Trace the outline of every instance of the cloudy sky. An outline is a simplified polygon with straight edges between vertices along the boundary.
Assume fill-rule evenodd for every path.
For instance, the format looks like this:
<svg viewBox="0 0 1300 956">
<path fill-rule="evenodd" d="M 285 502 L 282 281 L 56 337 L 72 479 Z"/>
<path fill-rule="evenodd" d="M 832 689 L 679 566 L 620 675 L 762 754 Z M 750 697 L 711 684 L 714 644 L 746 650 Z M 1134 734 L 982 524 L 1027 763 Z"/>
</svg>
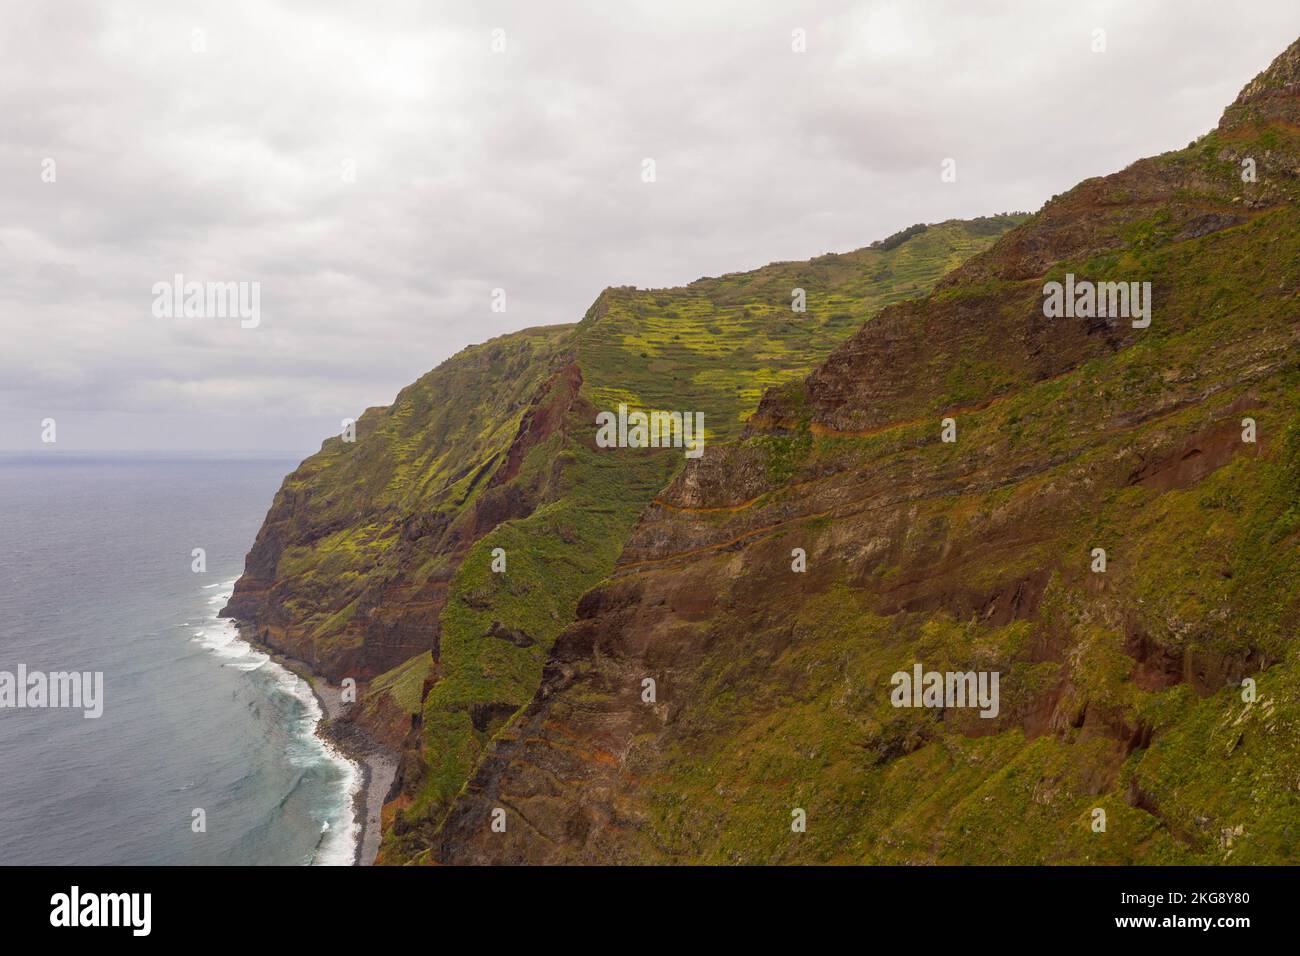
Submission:
<svg viewBox="0 0 1300 956">
<path fill-rule="evenodd" d="M 398 389 L 464 346 L 524 326 L 576 321 L 605 285 L 672 286 L 706 275 L 859 247 L 912 223 L 1038 207 L 1053 194 L 1143 156 L 1182 146 L 1212 126 L 1240 88 L 1300 33 L 1297 0 L 1061 2 L 777 2 L 710 0 L 330 3 L 323 0 L 88 2 L 5 0 L 0 26 L 0 449 L 41 449 L 41 419 L 57 420 L 58 449 L 311 450 L 346 417 L 390 400 Z M 179 273 L 188 281 L 260 283 L 260 325 L 243 329 L 238 318 L 155 316 L 153 287 Z M 941 163 L 956 159 L 957 182 L 941 182 Z M 492 289 L 506 289 L 506 312 L 491 311 Z M 642 182 L 643 159 L 655 160 L 656 182 Z M 794 30 L 806 30 L 806 53 L 792 51 Z M 1092 52 L 1094 29 L 1105 30 L 1106 52 Z"/>
</svg>

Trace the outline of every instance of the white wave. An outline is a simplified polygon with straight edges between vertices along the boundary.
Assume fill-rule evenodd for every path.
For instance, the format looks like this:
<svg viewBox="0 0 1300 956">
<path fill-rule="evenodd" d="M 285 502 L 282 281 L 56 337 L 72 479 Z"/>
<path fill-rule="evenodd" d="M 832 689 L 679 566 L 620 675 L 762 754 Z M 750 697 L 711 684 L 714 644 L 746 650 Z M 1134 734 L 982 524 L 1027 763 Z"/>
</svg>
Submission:
<svg viewBox="0 0 1300 956">
<path fill-rule="evenodd" d="M 320 704 L 307 682 L 294 673 L 272 662 L 273 673 L 280 688 L 302 702 L 304 716 L 295 729 L 296 740 L 289 750 L 289 759 L 297 766 L 305 768 L 324 762 L 334 763 L 342 775 L 337 804 L 323 822 L 328 827 L 312 861 L 312 865 L 352 865 L 362 829 L 355 812 L 355 796 L 361 788 L 362 778 L 359 766 L 340 752 L 333 744 L 317 735 L 314 730 L 324 715 Z"/>
<path fill-rule="evenodd" d="M 260 665 L 268 656 L 258 651 L 240 637 L 237 626 L 230 619 L 216 619 L 204 627 L 194 631 L 193 640 L 217 656 L 229 661 L 235 665 L 252 662 Z"/>
<path fill-rule="evenodd" d="M 355 812 L 355 797 L 360 789 L 362 780 L 360 768 L 327 743 L 324 747 L 329 758 L 337 763 L 344 772 L 341 804 L 332 818 L 323 821 L 328 833 L 323 839 L 313 860 L 313 865 L 325 865 L 346 866 L 354 862 L 362 831 L 362 825 Z M 331 819 L 337 820 L 340 825 L 332 827 Z"/>
<path fill-rule="evenodd" d="M 214 609 L 209 620 L 196 630 L 192 639 L 223 661 L 223 665 L 243 672 L 264 671 L 272 680 L 271 688 L 296 699 L 301 705 L 300 716 L 295 722 L 287 755 L 293 765 L 303 769 L 327 763 L 334 764 L 340 774 L 340 784 L 336 792 L 336 804 L 322 822 L 322 838 L 311 861 L 312 865 L 352 865 L 361 835 L 362 825 L 355 812 L 355 797 L 363 783 L 360 767 L 315 732 L 324 714 L 318 699 L 307 682 L 243 639 L 234 621 L 216 616 L 229 598 L 235 583 L 233 579 L 218 585 L 223 590 L 207 602 Z"/>
</svg>

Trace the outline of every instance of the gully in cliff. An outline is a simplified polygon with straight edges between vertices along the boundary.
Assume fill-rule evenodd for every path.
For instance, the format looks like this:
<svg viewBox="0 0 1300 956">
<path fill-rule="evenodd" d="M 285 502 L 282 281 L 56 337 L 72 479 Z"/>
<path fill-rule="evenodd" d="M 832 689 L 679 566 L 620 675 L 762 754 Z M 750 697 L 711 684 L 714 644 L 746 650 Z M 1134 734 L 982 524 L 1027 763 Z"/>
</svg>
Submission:
<svg viewBox="0 0 1300 956">
<path fill-rule="evenodd" d="M 702 456 L 705 442 L 704 427 L 704 416 L 703 412 L 634 411 L 629 414 L 627 405 L 620 402 L 617 413 L 602 411 L 596 415 L 597 432 L 596 443 L 599 448 L 665 448 L 670 447 L 685 448 L 685 458 L 698 458 Z"/>
</svg>

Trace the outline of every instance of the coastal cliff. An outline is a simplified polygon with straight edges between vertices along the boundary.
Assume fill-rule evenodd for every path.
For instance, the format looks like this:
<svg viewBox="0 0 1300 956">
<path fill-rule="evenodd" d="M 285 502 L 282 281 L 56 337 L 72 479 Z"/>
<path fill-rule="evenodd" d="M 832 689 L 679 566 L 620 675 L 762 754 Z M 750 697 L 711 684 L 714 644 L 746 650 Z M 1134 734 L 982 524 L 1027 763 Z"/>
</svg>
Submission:
<svg viewBox="0 0 1300 956">
<path fill-rule="evenodd" d="M 334 681 L 357 678 L 365 694 L 349 716 L 402 754 L 379 861 L 437 863 L 1280 863 L 1294 860 L 1300 829 L 1300 659 L 1300 132 L 1300 42 L 1244 89 L 1215 129 L 1185 147 L 1081 183 L 1033 214 L 913 228 L 863 250 L 656 290 L 606 289 L 578 325 L 518 332 L 466 350 L 360 421 L 355 444 L 333 439 L 285 480 L 227 611 Z M 705 413 L 707 445 L 698 459 L 677 448 L 597 447 L 595 416 L 619 407 Z M 892 689 L 913 669 L 999 678 L 994 706 L 902 705 Z"/>
<path fill-rule="evenodd" d="M 333 438 L 286 479 L 263 524 L 225 614 L 239 619 L 252 639 L 301 661 L 334 683 L 353 678 L 363 695 L 343 716 L 401 755 L 400 795 L 387 812 L 388 840 L 381 861 L 398 862 L 423 854 L 453 797 L 462 789 L 487 744 L 534 695 L 555 637 L 571 622 L 581 594 L 608 575 L 640 513 L 688 460 L 682 448 L 602 449 L 595 442 L 597 413 L 619 408 L 703 413 L 708 451 L 738 437 L 767 387 L 798 380 L 883 306 L 929 291 L 943 274 L 989 244 L 1024 216 L 1002 216 L 916 227 L 856 252 L 770 266 L 665 290 L 606 289 L 576 325 L 524 330 L 467 348 L 400 393 L 390 407 L 368 410 L 357 423 L 355 441 Z M 805 290 L 802 312 L 795 309 L 795 290 Z"/>
</svg>

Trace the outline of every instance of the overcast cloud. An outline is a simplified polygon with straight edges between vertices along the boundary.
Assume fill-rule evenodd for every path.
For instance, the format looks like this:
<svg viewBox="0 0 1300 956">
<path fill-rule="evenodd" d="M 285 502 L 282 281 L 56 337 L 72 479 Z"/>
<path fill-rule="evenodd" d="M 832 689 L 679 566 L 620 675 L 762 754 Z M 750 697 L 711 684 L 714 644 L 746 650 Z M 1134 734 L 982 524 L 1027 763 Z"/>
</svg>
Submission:
<svg viewBox="0 0 1300 956">
<path fill-rule="evenodd" d="M 669 286 L 720 273 L 860 247 L 912 223 L 1038 207 L 1080 180 L 1187 143 L 1211 127 L 1242 86 L 1300 34 L 1300 5 L 1295 0 L 1124 2 L 639 2 L 330 3 L 314 0 L 125 3 L 5 0 L 0 26 L 0 448 L 40 449 L 41 419 L 56 418 L 59 449 L 313 449 L 347 417 L 378 403 L 462 347 L 525 326 L 577 321 L 605 285 Z M 243 330 L 237 318 L 156 319 L 151 288 L 178 272 L 193 280 L 261 282 L 261 326 Z M 939 181 L 943 158 L 957 159 L 957 183 Z M 507 312 L 489 310 L 494 287 L 506 289 Z M 807 30 L 807 53 L 791 52 L 793 29 Z M 1107 52 L 1091 52 L 1093 28 L 1106 30 Z M 656 160 L 657 183 L 640 180 L 645 157 Z M 506 52 L 492 52 L 492 30 L 504 30 Z M 41 180 L 44 160 L 55 160 L 55 182 Z"/>
</svg>

